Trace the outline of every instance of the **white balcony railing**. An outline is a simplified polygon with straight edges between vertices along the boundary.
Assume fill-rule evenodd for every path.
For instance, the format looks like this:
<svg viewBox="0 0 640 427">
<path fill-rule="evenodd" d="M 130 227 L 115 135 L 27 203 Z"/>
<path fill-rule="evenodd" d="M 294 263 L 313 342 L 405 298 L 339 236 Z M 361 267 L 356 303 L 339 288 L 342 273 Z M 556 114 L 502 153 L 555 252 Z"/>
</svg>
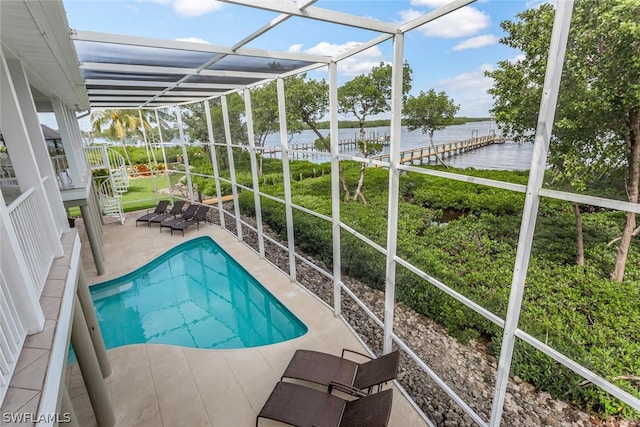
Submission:
<svg viewBox="0 0 640 427">
<path fill-rule="evenodd" d="M 56 178 L 58 187 L 62 190 L 66 189 L 73 188 L 74 184 L 70 175 L 68 162 L 66 156 L 63 154 L 61 155 L 52 156 L 51 159 L 52 164 Z"/>
<path fill-rule="evenodd" d="M 91 169 L 96 169 L 103 168 L 108 169 L 109 167 L 107 157 L 105 153 L 106 151 L 105 147 L 99 146 L 93 146 L 91 147 L 85 147 L 84 150 L 85 154 L 88 164 Z"/>
<path fill-rule="evenodd" d="M 22 324 L 14 303 L 8 291 L 4 277 L 0 270 L 0 405 L 4 399 L 20 353 L 26 337 L 26 330 Z"/>
<path fill-rule="evenodd" d="M 42 198 L 38 198 L 34 188 L 29 188 L 8 206 L 10 217 L 17 236 L 20 247 L 25 260 L 36 295 L 40 296 L 53 260 L 55 249 L 47 237 L 46 226 L 40 217 L 46 213 Z"/>
</svg>

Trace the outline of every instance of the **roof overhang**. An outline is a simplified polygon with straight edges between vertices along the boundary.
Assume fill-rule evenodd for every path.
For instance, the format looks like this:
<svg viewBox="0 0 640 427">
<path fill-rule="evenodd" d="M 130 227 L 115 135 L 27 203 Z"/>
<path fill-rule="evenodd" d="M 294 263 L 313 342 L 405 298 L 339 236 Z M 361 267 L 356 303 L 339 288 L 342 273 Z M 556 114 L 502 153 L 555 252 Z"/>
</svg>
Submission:
<svg viewBox="0 0 640 427">
<path fill-rule="evenodd" d="M 34 1 L 22 0 L 1 0 L 0 5 L 0 43 L 6 58 L 21 60 L 32 88 L 32 92 L 38 111 L 52 111 L 50 99 L 56 97 L 72 108 L 78 110 L 85 110 L 89 108 L 89 99 L 86 93 L 83 76 L 78 68 L 78 60 L 74 47 L 69 38 L 69 27 L 61 0 Z"/>
<path fill-rule="evenodd" d="M 157 39 L 82 31 L 74 31 L 72 35 L 80 61 L 80 66 L 86 80 L 86 88 L 92 106 L 107 107 L 119 105 L 133 107 L 155 107 L 208 99 L 276 78 L 280 75 L 328 63 L 332 58 L 323 56 L 242 48 L 233 48 L 193 42 Z"/>
</svg>

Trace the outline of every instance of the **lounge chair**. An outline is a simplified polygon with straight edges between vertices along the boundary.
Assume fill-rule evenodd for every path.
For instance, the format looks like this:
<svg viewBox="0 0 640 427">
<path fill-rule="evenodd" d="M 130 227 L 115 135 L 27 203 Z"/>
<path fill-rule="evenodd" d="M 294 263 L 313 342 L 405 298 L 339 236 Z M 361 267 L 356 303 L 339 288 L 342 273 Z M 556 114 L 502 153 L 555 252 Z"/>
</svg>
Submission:
<svg viewBox="0 0 640 427">
<path fill-rule="evenodd" d="M 386 427 L 389 421 L 392 405 L 393 391 L 388 389 L 376 394 L 363 396 L 355 400 L 345 400 L 333 394 L 291 383 L 283 382 L 278 382 L 265 404 L 256 418 L 256 427 L 258 427 L 259 418 L 271 419 L 294 426 L 307 427 Z"/>
<path fill-rule="evenodd" d="M 206 219 L 206 215 L 210 208 L 207 206 L 200 206 L 194 215 L 190 218 L 176 224 L 171 227 L 171 235 L 174 230 L 181 230 L 183 235 L 186 229 L 192 225 L 196 224 L 199 231 L 199 223 Z"/>
<path fill-rule="evenodd" d="M 187 208 L 181 215 L 173 219 L 169 219 L 164 221 L 165 222 L 160 223 L 160 232 L 164 227 L 171 229 L 175 225 L 181 222 L 191 218 L 196 212 L 199 206 L 195 204 L 190 204 Z"/>
<path fill-rule="evenodd" d="M 167 208 L 169 204 L 169 201 L 163 200 L 159 201 L 154 211 L 152 212 L 147 211 L 146 214 L 136 219 L 136 228 L 138 222 L 149 222 L 153 218 L 157 216 L 165 213 Z"/>
<path fill-rule="evenodd" d="M 295 353 L 281 378 L 289 378 L 307 381 L 328 386 L 332 382 L 340 383 L 358 390 L 367 389 L 367 393 L 371 393 L 376 385 L 379 391 L 382 384 L 396 378 L 399 364 L 399 351 L 394 351 L 374 359 L 364 354 L 343 348 L 341 357 L 326 353 L 315 351 L 298 349 Z M 345 352 L 353 353 L 370 359 L 368 362 L 360 363 L 344 358 Z"/>
<path fill-rule="evenodd" d="M 174 205 L 170 211 L 154 217 L 149 220 L 149 228 L 152 223 L 161 223 L 169 218 L 176 218 L 178 214 L 180 214 L 185 204 L 185 201 L 179 200 L 174 203 Z"/>
</svg>

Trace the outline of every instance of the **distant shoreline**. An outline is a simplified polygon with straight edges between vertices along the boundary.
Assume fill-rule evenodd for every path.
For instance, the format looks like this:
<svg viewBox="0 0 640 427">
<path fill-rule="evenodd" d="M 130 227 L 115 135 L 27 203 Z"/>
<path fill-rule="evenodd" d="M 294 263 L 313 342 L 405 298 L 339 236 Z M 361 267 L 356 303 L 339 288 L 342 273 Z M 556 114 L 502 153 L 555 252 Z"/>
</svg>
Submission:
<svg viewBox="0 0 640 427">
<path fill-rule="evenodd" d="M 477 118 L 463 117 L 457 117 L 448 125 L 458 125 L 470 122 L 476 122 L 491 121 L 494 119 L 490 117 Z M 388 119 L 380 119 L 376 120 L 371 120 L 365 121 L 364 128 L 370 128 L 390 126 L 392 120 Z M 359 122 L 352 120 L 339 120 L 338 123 L 340 129 L 359 129 Z M 329 121 L 318 122 L 318 129 L 329 129 L 331 125 Z M 302 129 L 308 130 L 311 128 L 305 125 Z M 402 126 L 406 126 L 403 119 Z"/>
</svg>

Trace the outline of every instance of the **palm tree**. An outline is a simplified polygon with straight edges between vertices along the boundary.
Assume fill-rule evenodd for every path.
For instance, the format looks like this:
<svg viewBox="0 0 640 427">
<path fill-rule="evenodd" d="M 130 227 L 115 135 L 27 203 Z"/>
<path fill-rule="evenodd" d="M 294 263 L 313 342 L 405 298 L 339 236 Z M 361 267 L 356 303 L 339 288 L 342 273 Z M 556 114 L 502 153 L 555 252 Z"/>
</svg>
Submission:
<svg viewBox="0 0 640 427">
<path fill-rule="evenodd" d="M 104 134 L 110 138 L 120 140 L 123 148 L 125 157 L 129 166 L 133 173 L 137 175 L 137 170 L 133 167 L 126 145 L 126 138 L 129 134 L 141 132 L 143 126 L 148 133 L 150 129 L 150 124 L 144 119 L 141 121 L 137 110 L 127 109 L 117 110 L 119 109 L 108 109 L 101 111 L 95 112 L 91 114 L 92 129 L 98 134 Z"/>
</svg>

